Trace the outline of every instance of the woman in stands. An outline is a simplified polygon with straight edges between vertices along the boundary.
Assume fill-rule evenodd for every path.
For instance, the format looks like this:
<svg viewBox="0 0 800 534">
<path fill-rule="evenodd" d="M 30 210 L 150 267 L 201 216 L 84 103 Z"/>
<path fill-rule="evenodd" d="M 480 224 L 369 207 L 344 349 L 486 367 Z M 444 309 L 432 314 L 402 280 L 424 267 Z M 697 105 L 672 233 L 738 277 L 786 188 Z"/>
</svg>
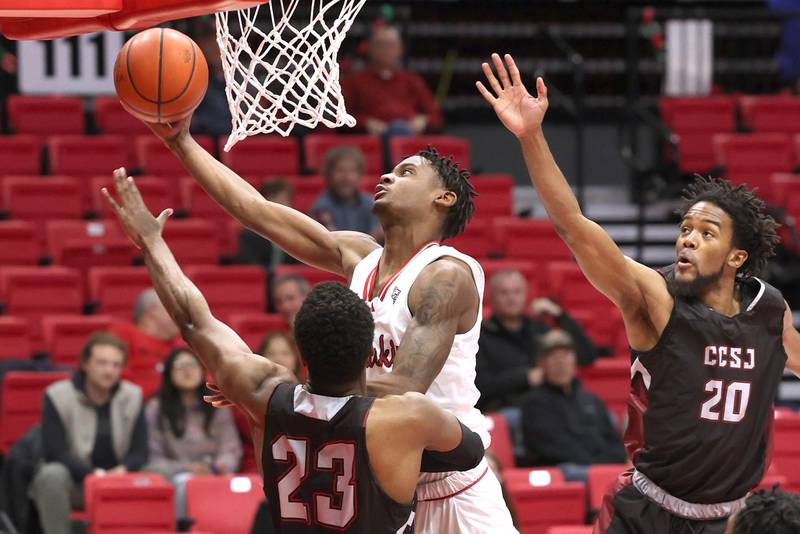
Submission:
<svg viewBox="0 0 800 534">
<path fill-rule="evenodd" d="M 188 348 L 179 348 L 171 352 L 165 361 L 161 387 L 148 404 L 145 412 L 149 434 L 149 464 L 144 469 L 160 473 L 174 484 L 176 491 L 176 519 L 186 518 L 185 483 L 194 475 L 224 474 L 233 473 L 238 469 L 242 454 L 242 445 L 231 414 L 229 410 L 216 410 L 202 400 L 207 391 L 204 385 L 204 371 L 198 358 Z"/>
</svg>

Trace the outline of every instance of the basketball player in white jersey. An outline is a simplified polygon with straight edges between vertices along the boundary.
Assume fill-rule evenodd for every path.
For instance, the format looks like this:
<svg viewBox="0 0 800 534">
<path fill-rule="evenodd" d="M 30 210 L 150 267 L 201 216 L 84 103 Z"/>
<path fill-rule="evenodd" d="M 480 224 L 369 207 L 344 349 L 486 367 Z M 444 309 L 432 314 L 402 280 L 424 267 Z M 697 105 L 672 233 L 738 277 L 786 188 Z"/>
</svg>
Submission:
<svg viewBox="0 0 800 534">
<path fill-rule="evenodd" d="M 475 260 L 439 242 L 461 233 L 474 210 L 474 191 L 468 180 L 469 174 L 430 148 L 400 162 L 392 171 L 383 175 L 376 188 L 374 210 L 385 233 L 385 247 L 381 248 L 371 236 L 355 232 L 329 230 L 306 215 L 288 207 L 265 200 L 258 191 L 199 146 L 188 132 L 190 117 L 172 125 L 149 124 L 211 197 L 246 227 L 267 238 L 289 254 L 307 264 L 346 277 L 352 288 L 369 303 L 376 323 L 373 356 L 367 363 L 367 395 L 380 396 L 416 391 L 426 394 L 480 435 L 486 447 L 490 443 L 485 419 L 474 406 L 480 395 L 474 383 L 484 284 L 483 270 Z M 416 532 L 428 534 L 516 532 L 498 482 L 485 460 L 472 471 L 421 476 L 419 483 Z"/>
</svg>

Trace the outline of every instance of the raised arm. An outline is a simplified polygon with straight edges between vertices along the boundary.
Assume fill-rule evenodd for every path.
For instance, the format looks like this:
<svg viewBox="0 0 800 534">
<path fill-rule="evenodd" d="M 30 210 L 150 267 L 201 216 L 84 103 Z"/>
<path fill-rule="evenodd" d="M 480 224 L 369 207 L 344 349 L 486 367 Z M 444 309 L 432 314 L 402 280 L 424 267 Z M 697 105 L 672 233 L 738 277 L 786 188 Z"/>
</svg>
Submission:
<svg viewBox="0 0 800 534">
<path fill-rule="evenodd" d="M 347 277 L 355 264 L 378 245 L 370 235 L 353 232 L 331 232 L 310 217 L 296 210 L 264 199 L 255 188 L 203 149 L 191 136 L 188 129 L 191 116 L 172 125 L 148 124 L 151 129 L 181 161 L 187 170 L 210 196 L 230 214 L 245 226 L 274 242 L 287 253 L 305 263 Z"/>
<path fill-rule="evenodd" d="M 796 376 L 800 377 L 800 333 L 795 328 L 793 324 L 792 312 L 787 302 L 784 316 L 783 339 L 783 343 L 784 349 L 787 355 L 787 362 L 786 367 L 793 372 Z"/>
<path fill-rule="evenodd" d="M 597 224 L 584 216 L 570 186 L 552 156 L 542 130 L 542 122 L 548 106 L 546 86 L 541 78 L 537 79 L 537 98 L 530 95 L 521 80 L 519 71 L 510 55 L 505 56 L 505 66 L 497 53 L 492 58 L 497 78 L 488 63 L 483 63 L 483 69 L 492 91 L 477 81 L 478 90 L 491 105 L 501 122 L 519 139 L 532 182 L 557 232 L 572 251 L 580 267 L 590 282 L 620 308 L 629 328 L 629 338 L 632 333 L 630 327 L 647 309 L 647 299 L 654 296 L 669 301 L 669 296 L 663 281 L 658 273 L 625 257 L 609 235 Z M 631 339 L 631 343 L 638 344 L 636 339 Z M 643 345 L 651 340 L 642 340 Z"/>
<path fill-rule="evenodd" d="M 445 258 L 434 262 L 424 269 L 414 283 L 408 296 L 408 305 L 413 317 L 402 339 L 393 363 L 392 371 L 367 382 L 367 391 L 370 396 L 381 396 L 411 392 L 425 393 L 441 370 L 450 352 L 455 335 L 460 332 L 466 332 L 474 323 L 478 314 L 479 298 L 469 267 L 457 260 Z"/>
<path fill-rule="evenodd" d="M 167 209 L 156 218 L 147 209 L 131 177 L 127 177 L 124 168 L 114 171 L 115 185 L 120 201 L 119 205 L 105 188 L 103 192 L 126 232 L 132 240 L 142 251 L 155 288 L 163 304 L 179 328 L 184 339 L 196 353 L 228 399 L 245 410 L 254 421 L 260 422 L 264 420 L 268 397 L 276 384 L 283 381 L 292 381 L 292 375 L 287 369 L 253 353 L 233 330 L 213 316 L 202 293 L 183 273 L 161 234 L 164 226 L 172 211 Z"/>
</svg>

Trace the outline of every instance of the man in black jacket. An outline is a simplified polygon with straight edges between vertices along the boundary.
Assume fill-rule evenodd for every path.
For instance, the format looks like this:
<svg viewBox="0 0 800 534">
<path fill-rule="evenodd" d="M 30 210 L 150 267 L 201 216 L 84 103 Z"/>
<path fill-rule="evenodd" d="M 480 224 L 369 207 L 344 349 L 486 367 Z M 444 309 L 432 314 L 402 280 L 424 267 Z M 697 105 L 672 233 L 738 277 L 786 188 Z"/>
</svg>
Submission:
<svg viewBox="0 0 800 534">
<path fill-rule="evenodd" d="M 553 330 L 541 338 L 539 359 L 543 374 L 543 383 L 531 391 L 525 398 L 522 405 L 522 417 L 523 435 L 528 461 L 531 465 L 556 465 L 560 467 L 568 480 L 585 480 L 588 466 L 595 463 L 625 463 L 626 455 L 621 438 L 614 428 L 606 407 L 600 399 L 582 387 L 577 377 L 577 363 L 573 341 L 565 331 Z"/>
<path fill-rule="evenodd" d="M 569 333 L 576 342 L 578 363 L 586 366 L 596 358 L 597 352 L 593 344 L 579 324 L 554 302 L 548 299 L 538 299 L 531 302 L 530 312 L 534 319 L 526 315 L 527 282 L 519 271 L 511 269 L 497 271 L 489 282 L 489 299 L 493 315 L 483 322 L 479 343 L 476 384 L 482 394 L 477 407 L 483 411 L 495 411 L 510 407 L 518 407 L 523 397 L 531 388 L 542 384 L 542 371 L 537 362 L 538 351 L 537 339 L 551 329 L 544 319 L 549 318 L 555 325 Z M 510 415 L 509 426 L 516 426 L 511 410 L 503 410 L 505 415 Z"/>
</svg>

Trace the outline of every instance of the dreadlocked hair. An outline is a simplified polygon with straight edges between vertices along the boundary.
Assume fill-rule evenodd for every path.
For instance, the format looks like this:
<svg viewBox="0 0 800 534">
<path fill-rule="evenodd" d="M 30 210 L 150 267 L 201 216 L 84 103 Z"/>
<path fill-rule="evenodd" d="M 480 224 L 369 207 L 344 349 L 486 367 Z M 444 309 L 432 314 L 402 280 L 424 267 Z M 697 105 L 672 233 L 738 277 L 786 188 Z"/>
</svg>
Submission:
<svg viewBox="0 0 800 534">
<path fill-rule="evenodd" d="M 760 489 L 747 498 L 745 507 L 735 515 L 733 534 L 795 534 L 800 532 L 800 495 L 781 491 L 776 484 L 771 490 Z"/>
<path fill-rule="evenodd" d="M 421 151 L 417 154 L 428 161 L 436 171 L 446 189 L 456 194 L 457 200 L 447 213 L 442 230 L 442 241 L 456 236 L 462 232 L 474 213 L 475 207 L 473 200 L 477 195 L 473 185 L 469 180 L 471 173 L 465 169 L 459 170 L 459 164 L 453 161 L 453 156 L 445 157 L 429 144 L 427 149 Z"/>
<path fill-rule="evenodd" d="M 749 189 L 744 185 L 734 185 L 727 180 L 696 175 L 695 180 L 684 189 L 682 196 L 683 203 L 676 212 L 682 219 L 692 206 L 703 201 L 712 203 L 727 213 L 733 224 L 733 245 L 748 252 L 748 258 L 736 273 L 744 278 L 756 275 L 764 269 L 768 261 L 775 253 L 776 246 L 779 242 L 777 231 L 778 225 L 771 216 L 766 214 L 766 204 L 756 195 L 757 189 Z"/>
</svg>

